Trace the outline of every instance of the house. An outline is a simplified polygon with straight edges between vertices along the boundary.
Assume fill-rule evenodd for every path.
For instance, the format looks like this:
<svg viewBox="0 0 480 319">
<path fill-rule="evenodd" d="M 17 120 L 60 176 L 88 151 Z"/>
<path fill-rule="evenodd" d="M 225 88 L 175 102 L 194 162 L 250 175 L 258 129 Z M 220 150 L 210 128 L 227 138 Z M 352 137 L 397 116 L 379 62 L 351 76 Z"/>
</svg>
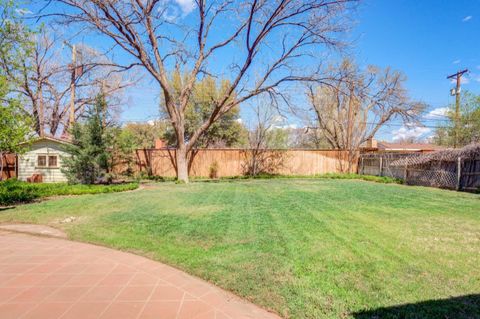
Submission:
<svg viewBox="0 0 480 319">
<path fill-rule="evenodd" d="M 362 152 L 370 153 L 374 152 L 391 153 L 428 153 L 446 149 L 443 147 L 432 144 L 426 143 L 395 143 L 385 142 L 381 141 L 379 142 L 373 139 L 366 142 L 362 148 Z"/>
<path fill-rule="evenodd" d="M 65 140 L 52 137 L 42 137 L 28 143 L 28 151 L 23 154 L 18 156 L 18 179 L 24 181 L 25 181 L 35 175 L 41 175 L 43 182 L 51 183 L 52 182 L 66 182 L 67 180 L 65 174 L 61 172 L 62 164 L 62 156 L 68 156 L 68 154 L 65 150 L 65 146 L 69 144 L 69 142 Z"/>
</svg>

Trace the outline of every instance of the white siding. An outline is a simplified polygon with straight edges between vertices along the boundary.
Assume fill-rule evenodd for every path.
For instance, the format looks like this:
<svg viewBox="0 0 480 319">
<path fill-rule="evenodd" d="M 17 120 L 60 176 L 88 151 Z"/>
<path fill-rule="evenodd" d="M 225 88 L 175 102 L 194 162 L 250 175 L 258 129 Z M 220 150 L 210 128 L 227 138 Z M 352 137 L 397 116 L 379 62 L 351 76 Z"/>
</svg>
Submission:
<svg viewBox="0 0 480 319">
<path fill-rule="evenodd" d="M 25 181 L 35 173 L 41 174 L 43 177 L 43 182 L 49 183 L 50 182 L 66 182 L 67 180 L 65 175 L 61 172 L 62 162 L 62 156 L 66 156 L 69 154 L 64 151 L 65 145 L 59 142 L 48 140 L 39 140 L 31 144 L 29 151 L 19 157 L 18 163 L 18 179 Z M 41 168 L 37 167 L 37 155 L 58 155 L 57 160 L 57 168 Z"/>
</svg>

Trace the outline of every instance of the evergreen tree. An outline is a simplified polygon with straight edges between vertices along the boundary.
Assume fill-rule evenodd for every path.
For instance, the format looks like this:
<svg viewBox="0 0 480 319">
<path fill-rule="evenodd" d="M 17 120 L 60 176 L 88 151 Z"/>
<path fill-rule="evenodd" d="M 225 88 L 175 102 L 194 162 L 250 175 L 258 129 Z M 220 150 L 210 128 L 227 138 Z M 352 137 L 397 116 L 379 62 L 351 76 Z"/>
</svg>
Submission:
<svg viewBox="0 0 480 319">
<path fill-rule="evenodd" d="M 103 95 L 99 95 L 96 100 L 96 103 L 89 109 L 84 123 L 76 123 L 71 130 L 72 140 L 72 144 L 67 146 L 66 151 L 71 155 L 63 158 L 64 166 L 62 170 L 66 175 L 70 183 L 74 183 L 91 184 L 109 181 L 109 160 L 110 156 L 108 151 L 109 147 L 109 135 L 104 123 L 106 122 L 104 110 L 106 109 L 106 102 Z"/>
</svg>

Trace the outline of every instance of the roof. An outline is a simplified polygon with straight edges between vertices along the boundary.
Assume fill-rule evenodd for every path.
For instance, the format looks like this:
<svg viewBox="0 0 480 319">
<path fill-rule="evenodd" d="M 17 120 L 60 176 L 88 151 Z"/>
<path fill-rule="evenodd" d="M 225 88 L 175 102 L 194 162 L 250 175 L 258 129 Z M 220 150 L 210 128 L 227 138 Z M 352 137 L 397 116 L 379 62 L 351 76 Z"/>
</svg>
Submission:
<svg viewBox="0 0 480 319">
<path fill-rule="evenodd" d="M 43 136 L 27 142 L 20 143 L 20 145 L 34 143 L 45 140 L 59 143 L 64 144 L 71 144 L 71 142 L 65 138 L 58 138 L 50 136 Z"/>
<path fill-rule="evenodd" d="M 382 142 L 378 142 L 378 149 L 380 150 L 399 151 L 434 151 L 446 149 L 444 147 L 426 143 L 396 143 Z"/>
<path fill-rule="evenodd" d="M 459 157 L 462 158 L 480 158 L 480 143 L 474 143 L 459 149 L 446 149 L 426 154 L 413 157 L 403 158 L 395 161 L 390 164 L 394 166 L 417 165 L 421 165 L 426 164 L 432 162 L 438 162 L 442 161 L 447 162 L 453 162 L 457 161 Z"/>
</svg>

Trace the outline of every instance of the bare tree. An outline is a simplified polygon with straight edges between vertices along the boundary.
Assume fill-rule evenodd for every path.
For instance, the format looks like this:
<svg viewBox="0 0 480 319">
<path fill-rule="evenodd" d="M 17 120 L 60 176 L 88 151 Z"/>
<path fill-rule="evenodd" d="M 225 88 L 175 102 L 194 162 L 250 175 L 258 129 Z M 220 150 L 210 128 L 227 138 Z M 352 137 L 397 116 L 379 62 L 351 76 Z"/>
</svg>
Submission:
<svg viewBox="0 0 480 319">
<path fill-rule="evenodd" d="M 278 100 L 286 100 L 281 86 L 296 81 L 318 81 L 318 73 L 310 67 L 306 71 L 305 64 L 313 60 L 321 45 L 338 46 L 337 34 L 345 29 L 347 12 L 354 0 L 226 0 L 218 1 L 192 0 L 192 11 L 187 19 L 172 14 L 173 2 L 154 0 L 51 0 L 59 5 L 52 15 L 61 18 L 62 23 L 76 23 L 93 29 L 112 40 L 113 49 L 120 48 L 134 58 L 120 67 L 128 69 L 140 64 L 160 86 L 168 115 L 177 136 L 176 166 L 178 179 L 187 182 L 188 178 L 187 158 L 200 136 L 224 114 L 234 107 L 258 95 L 266 93 Z M 189 139 L 185 139 L 185 110 L 191 97 L 196 81 L 204 75 L 218 76 L 222 72 L 227 72 L 230 83 L 224 94 L 211 103 L 215 105 L 210 114 Z M 168 77 L 177 66 L 186 75 L 180 94 L 175 94 Z M 229 62 L 217 72 L 220 55 Z M 236 97 L 231 99 L 235 91 Z M 66 6 L 64 11 L 61 5 Z"/>
<path fill-rule="evenodd" d="M 279 122 L 280 115 L 275 107 L 264 102 L 260 102 L 255 104 L 253 109 L 254 113 L 253 122 L 249 127 L 248 141 L 249 147 L 245 154 L 245 161 L 244 170 L 246 175 L 252 176 L 256 176 L 261 173 L 274 174 L 278 169 L 282 167 L 285 157 L 285 152 L 277 149 L 272 149 L 272 145 L 276 144 L 274 140 L 276 136 L 275 130 L 280 130 L 284 133 L 288 133 L 276 127 Z"/>
<path fill-rule="evenodd" d="M 399 119 L 406 123 L 412 123 L 417 122 L 417 117 L 424 108 L 424 104 L 410 100 L 404 87 L 405 77 L 400 73 L 387 68 L 383 70 L 376 67 L 371 66 L 362 72 L 357 66 L 348 60 L 344 60 L 339 67 L 332 71 L 335 75 L 336 80 L 324 85 L 315 87 L 309 86 L 308 95 L 312 109 L 316 117 L 318 127 L 328 143 L 332 148 L 341 150 L 348 151 L 348 167 L 342 167 L 343 170 L 351 172 L 354 164 L 357 159 L 357 153 L 361 145 L 373 137 L 383 125 L 395 119 Z"/>
<path fill-rule="evenodd" d="M 21 60 L 21 65 L 12 65 L 6 57 L 0 56 L 0 65 L 5 72 L 9 80 L 14 83 L 14 91 L 22 96 L 25 103 L 24 110 L 33 117 L 35 132 L 40 136 L 45 135 L 45 128 L 52 137 L 66 132 L 69 126 L 71 81 L 73 71 L 75 73 L 75 111 L 74 119 L 82 117 L 86 105 L 94 103 L 95 97 L 102 91 L 108 98 L 109 106 L 118 110 L 121 100 L 121 91 L 134 83 L 124 74 L 116 73 L 112 71 L 111 63 L 99 52 L 85 45 L 78 45 L 79 59 L 76 66 L 72 65 L 62 52 L 64 37 L 58 34 L 41 31 L 33 35 L 33 46 Z"/>
</svg>

